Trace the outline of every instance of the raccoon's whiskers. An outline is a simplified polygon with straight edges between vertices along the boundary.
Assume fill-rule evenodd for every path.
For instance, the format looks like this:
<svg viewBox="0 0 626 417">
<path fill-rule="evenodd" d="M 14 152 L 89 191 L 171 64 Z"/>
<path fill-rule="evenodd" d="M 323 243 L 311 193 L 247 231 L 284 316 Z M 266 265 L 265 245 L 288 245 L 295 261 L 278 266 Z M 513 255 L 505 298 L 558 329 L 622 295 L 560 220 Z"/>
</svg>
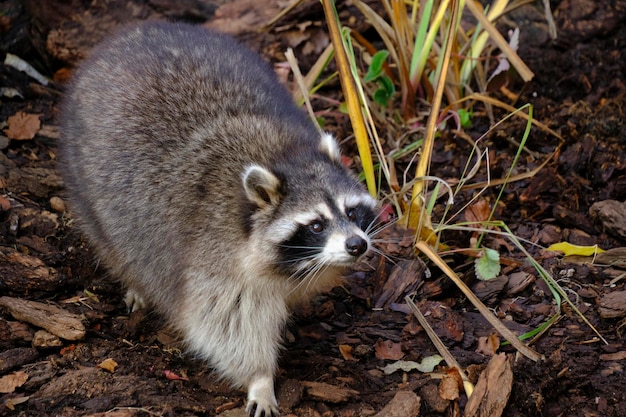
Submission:
<svg viewBox="0 0 626 417">
<path fill-rule="evenodd" d="M 381 250 L 374 246 L 372 246 L 371 251 L 381 256 L 394 265 L 397 265 L 397 263 L 392 256 L 388 255 Z"/>
<path fill-rule="evenodd" d="M 319 253 L 318 253 L 302 258 L 299 261 L 300 264 L 293 274 L 290 276 L 290 280 L 295 279 L 301 282 L 297 285 L 301 285 L 302 282 L 307 280 L 310 276 L 315 275 L 316 271 L 322 266 L 321 257 Z M 307 262 L 300 262 L 305 260 Z"/>
<path fill-rule="evenodd" d="M 374 237 L 383 231 L 395 225 L 398 221 L 398 219 L 391 221 L 383 223 L 377 223 L 375 218 L 375 220 L 371 222 L 368 226 L 365 231 L 370 237 Z"/>
<path fill-rule="evenodd" d="M 405 240 L 407 240 L 400 237 L 384 237 L 386 238 L 371 239 L 371 242 L 374 243 L 399 243 Z"/>
<path fill-rule="evenodd" d="M 319 253 L 309 257 L 309 261 L 299 266 L 299 267 L 289 278 L 290 281 L 297 281 L 297 284 L 292 289 L 289 294 L 301 289 L 302 286 L 305 285 L 304 293 L 308 291 L 311 285 L 332 263 L 325 261 L 323 256 Z"/>
</svg>

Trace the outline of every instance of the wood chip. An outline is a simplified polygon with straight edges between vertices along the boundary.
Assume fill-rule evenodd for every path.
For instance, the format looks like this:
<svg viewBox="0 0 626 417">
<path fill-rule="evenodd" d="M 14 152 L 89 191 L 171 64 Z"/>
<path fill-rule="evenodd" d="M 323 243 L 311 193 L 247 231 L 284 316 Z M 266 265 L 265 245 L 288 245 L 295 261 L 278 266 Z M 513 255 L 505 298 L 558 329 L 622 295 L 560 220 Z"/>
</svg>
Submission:
<svg viewBox="0 0 626 417">
<path fill-rule="evenodd" d="M 10 247 L 0 247 L 0 275 L 3 279 L 3 285 L 7 288 L 16 293 L 22 293 L 35 290 L 42 291 L 51 291 L 59 287 L 58 278 L 58 272 L 53 268 L 46 266 L 39 258 L 21 253 Z"/>
<path fill-rule="evenodd" d="M 400 302 L 404 299 L 405 295 L 409 294 L 415 291 L 423 280 L 424 275 L 426 268 L 425 264 L 420 260 L 403 260 L 393 267 L 392 272 L 381 290 L 374 295 L 375 301 L 375 308 L 380 308 L 387 307 L 394 302 Z"/>
<path fill-rule="evenodd" d="M 317 400 L 334 403 L 338 403 L 347 401 L 351 398 L 355 398 L 359 396 L 359 392 L 349 388 L 333 385 L 327 383 L 308 381 L 303 381 L 302 384 L 305 387 L 307 395 L 315 400 Z"/>
<path fill-rule="evenodd" d="M 519 271 L 511 274 L 507 283 L 506 290 L 506 296 L 511 297 L 521 292 L 525 289 L 531 284 L 535 281 L 535 277 L 528 273 L 523 271 Z"/>
<path fill-rule="evenodd" d="M 304 389 L 300 382 L 294 379 L 289 379 L 279 385 L 277 392 L 277 399 L 282 408 L 285 409 L 290 410 L 300 403 L 303 393 Z"/>
<path fill-rule="evenodd" d="M 626 269 L 626 247 L 620 247 L 616 248 L 610 249 L 605 252 L 599 253 L 596 257 L 595 262 L 599 264 L 603 264 L 610 265 L 614 266 L 618 268 Z"/>
<path fill-rule="evenodd" d="M 501 416 L 510 396 L 513 382 L 513 375 L 510 364 L 507 359 L 506 354 L 500 353 L 492 358 L 487 367 L 481 374 L 472 395 L 469 399 L 465 408 L 464 417 L 497 417 Z"/>
<path fill-rule="evenodd" d="M 420 414 L 421 398 L 411 391 L 399 391 L 385 407 L 373 417 L 418 417 Z"/>
<path fill-rule="evenodd" d="M 17 320 L 23 321 L 42 328 L 59 337 L 66 340 L 81 340 L 85 335 L 85 328 L 79 316 L 68 312 L 56 306 L 48 304 L 4 296 L 0 298 L 0 307 L 4 308 Z"/>
<path fill-rule="evenodd" d="M 40 330 L 35 333 L 32 343 L 33 347 L 47 349 L 47 348 L 63 346 L 63 343 L 58 336 L 52 334 L 44 330 Z"/>
<path fill-rule="evenodd" d="M 603 354 L 599 356 L 600 360 L 605 361 L 618 361 L 625 360 L 626 358 L 626 351 L 621 351 L 617 352 L 608 354 Z"/>
<path fill-rule="evenodd" d="M 489 280 L 479 280 L 472 285 L 472 290 L 478 298 L 486 304 L 491 305 L 499 301 L 499 295 L 507 285 L 509 280 L 507 276 L 502 275 Z"/>
<path fill-rule="evenodd" d="M 588 213 L 599 223 L 600 223 L 603 229 L 617 237 L 626 238 L 626 202 L 621 202 L 614 200 L 604 200 L 593 204 L 590 208 Z"/>
<path fill-rule="evenodd" d="M 15 348 L 0 352 L 0 374 L 4 374 L 8 371 L 36 361 L 39 357 L 39 353 L 36 349 L 23 347 L 25 348 Z"/>
<path fill-rule="evenodd" d="M 598 309 L 601 317 L 604 318 L 618 318 L 626 315 L 626 291 L 616 291 L 604 295 L 600 301 Z"/>
<path fill-rule="evenodd" d="M 438 386 L 433 383 L 429 383 L 422 387 L 419 392 L 421 397 L 425 402 L 429 408 L 438 413 L 444 413 L 450 404 L 450 401 L 442 398 L 439 394 L 439 390 Z"/>
</svg>

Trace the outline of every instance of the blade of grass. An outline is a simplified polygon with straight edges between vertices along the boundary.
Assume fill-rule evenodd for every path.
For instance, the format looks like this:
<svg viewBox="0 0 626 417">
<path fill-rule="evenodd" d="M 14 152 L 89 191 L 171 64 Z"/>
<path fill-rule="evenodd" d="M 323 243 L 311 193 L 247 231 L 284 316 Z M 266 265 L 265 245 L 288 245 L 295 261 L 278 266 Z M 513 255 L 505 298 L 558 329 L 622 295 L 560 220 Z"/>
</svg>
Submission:
<svg viewBox="0 0 626 417">
<path fill-rule="evenodd" d="M 346 47 L 346 53 L 350 66 L 353 81 L 356 88 L 357 94 L 361 104 L 361 117 L 367 122 L 366 127 L 367 131 L 373 142 L 374 147 L 379 163 L 379 168 L 383 173 L 389 184 L 391 184 L 391 178 L 390 171 L 387 160 L 383 151 L 382 144 L 378 135 L 376 127 L 368 104 L 368 100 L 366 95 L 358 73 L 354 51 L 352 44 L 352 37 L 349 35 L 353 32 L 348 29 L 344 29 L 344 44 Z"/>
<path fill-rule="evenodd" d="M 474 386 L 469 379 L 459 364 L 441 340 L 437 335 L 424 316 L 409 296 L 405 296 L 405 301 L 429 337 L 439 353 L 444 359 L 448 367 L 457 369 L 463 381 L 464 388 L 468 398 L 473 394 Z"/>
<path fill-rule="evenodd" d="M 560 320 L 563 316 L 558 313 L 550 318 L 545 322 L 536 328 L 519 336 L 519 340 L 524 340 L 531 339 L 529 343 L 530 344 L 534 343 L 537 340 L 551 327 Z M 510 345 L 507 341 L 501 343 L 501 346 Z"/>
<path fill-rule="evenodd" d="M 437 66 L 437 82 L 429 116 L 426 126 L 426 135 L 424 141 L 424 146 L 417 167 L 415 177 L 424 177 L 428 175 L 434 140 L 435 133 L 437 129 L 437 123 L 446 81 L 453 41 L 457 28 L 459 8 L 457 0 L 451 0 L 450 15 L 450 22 L 445 40 L 443 55 L 441 56 Z M 425 187 L 425 181 L 416 181 L 413 187 L 409 210 L 405 213 L 403 221 L 405 225 L 412 228 L 416 228 L 421 221 L 422 211 L 422 197 Z"/>
<path fill-rule="evenodd" d="M 303 95 L 306 90 L 310 92 L 315 82 L 319 77 L 323 70 L 327 67 L 329 62 L 332 57 L 334 50 L 333 45 L 329 44 L 324 50 L 317 60 L 313 66 L 304 78 L 305 91 L 303 91 L 300 89 L 296 90 L 293 95 L 294 99 L 299 105 L 303 105 Z"/>
<path fill-rule="evenodd" d="M 525 130 L 522 139 L 504 180 L 503 185 L 500 189 L 495 201 L 492 205 L 492 209 L 488 217 L 488 220 L 492 220 L 497 208 L 499 202 L 504 194 L 506 187 L 516 167 L 526 142 L 528 139 L 531 130 L 533 117 L 532 118 L 533 110 L 532 105 L 527 104 L 519 109 L 520 111 L 524 108 L 528 108 L 528 117 Z M 477 241 L 477 247 L 480 246 L 485 234 L 481 234 Z"/>
<path fill-rule="evenodd" d="M 426 37 L 427 31 L 430 26 L 429 24 L 433 6 L 434 0 L 427 0 L 420 9 L 419 25 L 417 27 L 417 33 L 415 39 L 410 72 L 413 84 L 416 85 L 414 77 L 421 77 L 421 73 L 425 65 L 426 59 L 422 57 L 422 51 L 426 49 L 430 51 L 430 45 L 426 43 Z M 418 65 L 421 66 L 421 70 L 418 70 Z M 415 74 L 417 70 L 419 73 Z"/>
<path fill-rule="evenodd" d="M 529 82 L 534 77 L 534 73 L 526 65 L 499 32 L 483 12 L 482 7 L 476 0 L 467 0 L 466 5 L 467 7 L 500 49 L 506 56 L 509 61 L 515 68 L 520 76 L 525 82 Z"/>
<path fill-rule="evenodd" d="M 463 63 L 460 75 L 460 81 L 463 85 L 467 85 L 474 69 L 479 62 L 480 57 L 483 52 L 488 39 L 489 39 L 489 32 L 483 30 L 483 25 L 479 22 L 476 26 L 469 47 L 466 58 Z M 508 0 L 497 0 L 489 5 L 489 10 L 486 17 L 489 22 L 492 22 L 500 16 L 503 12 L 508 3 Z M 467 0 L 470 2 L 473 0 Z"/>
<path fill-rule="evenodd" d="M 404 119 L 408 120 L 415 115 L 415 89 L 411 88 L 409 67 L 410 65 L 410 58 L 406 56 L 409 52 L 409 45 L 413 44 L 412 33 L 412 28 L 409 24 L 409 18 L 407 14 L 406 5 L 403 0 L 391 0 L 391 12 L 390 17 L 395 36 L 400 63 L 398 70 L 401 80 L 402 106 Z M 388 4 L 388 0 L 383 0 L 383 4 Z"/>
<path fill-rule="evenodd" d="M 472 93 L 458 100 L 456 103 L 459 104 L 466 101 L 480 101 L 502 108 L 508 112 L 513 113 L 527 120 L 528 118 L 528 114 L 521 112 L 517 112 L 516 108 L 501 101 L 497 99 L 484 94 L 478 93 Z M 563 144 L 564 140 L 562 136 L 544 124 L 533 118 L 533 125 L 537 127 L 555 137 Z"/>
<path fill-rule="evenodd" d="M 297 60 L 293 52 L 293 48 L 288 48 L 285 55 L 292 70 L 295 79 L 300 91 L 302 95 L 302 98 L 305 104 L 311 120 L 320 134 L 322 133 L 322 129 L 319 124 L 315 116 L 310 100 L 308 93 L 308 89 L 305 83 L 304 77 L 302 75 L 298 66 Z"/>
<path fill-rule="evenodd" d="M 335 59 L 337 64 L 340 80 L 344 94 L 358 150 L 366 180 L 368 190 L 372 196 L 376 197 L 377 193 L 374 172 L 372 156 L 367 131 L 361 110 L 361 102 L 357 93 L 355 84 L 349 63 L 343 38 L 339 26 L 339 20 L 334 1 L 330 0 L 321 0 L 329 30 L 330 38 L 335 50 Z"/>
<path fill-rule="evenodd" d="M 427 61 L 431 51 L 441 24 L 447 11 L 450 0 L 443 0 L 440 4 L 436 14 L 431 25 L 426 21 L 426 27 L 429 29 L 425 38 L 420 38 L 419 40 L 423 42 L 422 44 L 418 44 L 418 38 L 415 43 L 413 55 L 413 61 L 411 67 L 411 84 L 415 90 L 421 78 Z M 453 6 L 452 9 L 458 9 L 458 6 Z M 422 16 L 426 16 L 426 9 L 424 13 Z M 430 16 L 430 10 L 427 11 L 429 12 L 428 19 Z M 420 20 L 420 26 L 423 24 Z M 432 4 L 430 6 L 432 9 Z"/>
</svg>

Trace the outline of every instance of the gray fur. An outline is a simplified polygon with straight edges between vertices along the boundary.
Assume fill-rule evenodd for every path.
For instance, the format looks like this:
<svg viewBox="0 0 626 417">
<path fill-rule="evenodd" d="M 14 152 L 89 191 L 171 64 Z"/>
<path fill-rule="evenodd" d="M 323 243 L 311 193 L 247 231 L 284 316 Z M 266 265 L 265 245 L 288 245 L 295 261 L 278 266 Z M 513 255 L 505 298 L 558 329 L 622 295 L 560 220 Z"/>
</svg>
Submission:
<svg viewBox="0 0 626 417">
<path fill-rule="evenodd" d="M 63 106 L 61 160 L 73 210 L 97 254 L 113 276 L 128 288 L 127 302 L 137 308 L 146 303 L 162 314 L 181 334 L 191 352 L 204 359 L 234 385 L 248 387 L 248 409 L 251 415 L 279 415 L 272 385 L 283 328 L 291 306 L 329 286 L 341 267 L 355 261 L 341 252 L 346 236 L 362 236 L 369 246 L 367 234 L 339 216 L 332 221 L 334 244 L 328 244 L 322 268 L 301 267 L 305 279 L 277 264 L 279 245 L 296 230 L 294 220 L 317 207 L 323 212 L 329 197 L 342 196 L 341 201 L 359 201 L 373 211 L 375 203 L 362 189 L 361 185 L 341 167 L 335 142 L 324 135 L 322 139 L 260 57 L 223 35 L 181 24 L 149 23 L 127 29 L 95 49 L 77 72 Z"/>
</svg>

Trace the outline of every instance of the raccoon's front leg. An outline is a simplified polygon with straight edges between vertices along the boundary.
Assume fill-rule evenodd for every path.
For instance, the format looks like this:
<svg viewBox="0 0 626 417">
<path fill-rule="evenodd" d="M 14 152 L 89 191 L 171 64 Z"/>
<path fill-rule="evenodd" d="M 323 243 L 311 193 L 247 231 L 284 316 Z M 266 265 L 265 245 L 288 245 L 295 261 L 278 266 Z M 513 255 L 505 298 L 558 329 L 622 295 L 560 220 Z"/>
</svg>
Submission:
<svg viewBox="0 0 626 417">
<path fill-rule="evenodd" d="M 277 401 L 275 397 L 273 376 L 258 376 L 253 379 L 247 388 L 248 390 L 248 400 L 246 408 L 246 411 L 250 417 L 278 417 L 280 413 L 279 413 Z"/>
<path fill-rule="evenodd" d="M 262 277 L 251 281 L 239 276 L 223 278 L 213 276 L 212 280 L 196 279 L 190 273 L 189 284 L 187 292 L 189 301 L 181 305 L 182 314 L 178 322 L 191 351 L 208 361 L 220 375 L 239 387 L 245 387 L 248 391 L 248 402 L 246 410 L 252 417 L 277 417 L 279 413 L 273 385 L 274 375 L 277 365 L 283 327 L 289 315 L 280 281 Z M 197 277 L 207 277 L 198 272 Z"/>
</svg>

